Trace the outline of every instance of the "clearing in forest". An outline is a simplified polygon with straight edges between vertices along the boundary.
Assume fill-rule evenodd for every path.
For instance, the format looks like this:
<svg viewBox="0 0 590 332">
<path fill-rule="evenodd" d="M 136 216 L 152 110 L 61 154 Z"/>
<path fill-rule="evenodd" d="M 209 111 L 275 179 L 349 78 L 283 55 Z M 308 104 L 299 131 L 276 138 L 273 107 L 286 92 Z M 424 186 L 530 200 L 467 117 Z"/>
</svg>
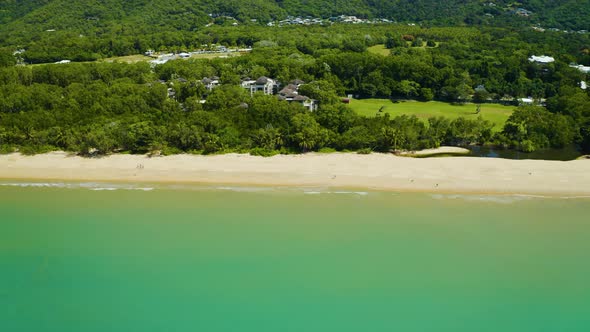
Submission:
<svg viewBox="0 0 590 332">
<path fill-rule="evenodd" d="M 393 117 L 403 115 L 414 115 L 419 118 L 426 120 L 431 117 L 443 116 L 452 119 L 463 117 L 467 119 L 475 119 L 481 115 L 483 119 L 490 121 L 494 124 L 494 131 L 501 131 L 506 121 L 516 107 L 497 104 L 481 104 L 481 111 L 477 113 L 477 105 L 472 103 L 460 104 L 453 104 L 435 101 L 426 102 L 410 101 L 404 101 L 394 102 L 388 99 L 352 99 L 349 105 L 357 114 L 369 117 L 373 117 L 379 115 L 389 114 Z"/>
</svg>

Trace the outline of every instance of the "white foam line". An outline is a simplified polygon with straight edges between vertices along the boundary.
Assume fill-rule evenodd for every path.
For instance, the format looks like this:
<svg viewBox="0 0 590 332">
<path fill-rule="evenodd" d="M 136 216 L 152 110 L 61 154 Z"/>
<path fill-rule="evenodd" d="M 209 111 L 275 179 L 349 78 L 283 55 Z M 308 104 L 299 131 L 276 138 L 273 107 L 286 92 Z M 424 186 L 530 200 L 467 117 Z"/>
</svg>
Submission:
<svg viewBox="0 0 590 332">
<path fill-rule="evenodd" d="M 509 204 L 517 202 L 524 201 L 539 199 L 586 199 L 590 198 L 590 196 L 546 196 L 542 195 L 520 194 L 493 195 L 489 195 L 449 194 L 431 194 L 430 196 L 435 199 L 439 200 L 448 199 L 459 199 L 469 201 L 494 202 L 497 203 Z"/>
<path fill-rule="evenodd" d="M 138 187 L 131 185 L 118 185 L 106 183 L 61 183 L 63 182 L 47 183 L 26 182 L 18 183 L 1 183 L 0 181 L 0 186 L 9 187 L 20 187 L 25 188 L 29 187 L 38 188 L 55 188 L 78 189 L 86 189 L 94 191 L 104 191 L 127 190 L 153 191 L 156 188 L 150 187 Z"/>
</svg>

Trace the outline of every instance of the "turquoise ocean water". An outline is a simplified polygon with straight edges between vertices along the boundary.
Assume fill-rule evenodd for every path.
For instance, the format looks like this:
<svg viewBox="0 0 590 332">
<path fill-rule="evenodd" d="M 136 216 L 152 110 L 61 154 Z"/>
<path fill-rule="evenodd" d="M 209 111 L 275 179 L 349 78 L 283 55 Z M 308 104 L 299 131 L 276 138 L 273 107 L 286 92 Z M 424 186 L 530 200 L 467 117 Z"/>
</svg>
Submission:
<svg viewBox="0 0 590 332">
<path fill-rule="evenodd" d="M 590 331 L 590 198 L 549 198 L 522 196 L 488 196 L 367 192 L 342 192 L 315 189 L 147 186 L 83 184 L 25 184 L 0 182 L 0 331 L 432 331 Z"/>
</svg>

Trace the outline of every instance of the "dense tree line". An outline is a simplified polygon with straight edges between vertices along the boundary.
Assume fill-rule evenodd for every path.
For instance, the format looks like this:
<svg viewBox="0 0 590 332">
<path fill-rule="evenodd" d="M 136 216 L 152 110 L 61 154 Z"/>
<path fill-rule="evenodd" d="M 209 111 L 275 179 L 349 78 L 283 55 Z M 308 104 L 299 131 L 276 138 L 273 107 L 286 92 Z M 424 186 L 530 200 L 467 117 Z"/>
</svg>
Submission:
<svg viewBox="0 0 590 332">
<path fill-rule="evenodd" d="M 26 153 L 33 153 L 56 149 L 79 152 L 83 154 L 121 152 L 143 153 L 152 151 L 210 153 L 226 151 L 249 151 L 260 154 L 271 154 L 277 151 L 290 152 L 312 151 L 328 148 L 343 150 L 356 150 L 365 149 L 379 151 L 433 147 L 446 142 L 483 142 L 489 139 L 491 126 L 483 121 L 433 119 L 428 126 L 413 116 L 364 118 L 357 115 L 343 104 L 334 101 L 335 92 L 330 90 L 318 112 L 310 112 L 298 104 L 278 100 L 275 96 L 259 94 L 251 96 L 242 88 L 229 84 L 223 85 L 210 92 L 204 105 L 198 102 L 205 90 L 194 80 L 183 82 L 173 79 L 171 83 L 177 91 L 186 91 L 177 99 L 168 98 L 168 85 L 160 83 L 145 64 L 130 65 L 101 63 L 44 66 L 34 67 L 11 67 L 0 69 L 0 143 L 3 151 L 19 150 Z M 303 88 L 315 90 L 315 83 Z M 324 88 L 330 85 L 318 82 Z"/>
<path fill-rule="evenodd" d="M 402 116 L 391 118 L 387 115 L 370 118 L 361 117 L 339 101 L 337 87 L 329 81 L 320 79 L 301 86 L 301 90 L 323 101 L 317 112 L 310 112 L 298 104 L 278 100 L 275 96 L 258 94 L 252 95 L 234 83 L 223 84 L 209 93 L 196 77 L 207 74 L 236 75 L 224 61 L 171 62 L 152 71 L 146 63 L 133 64 L 104 63 L 53 65 L 30 67 L 7 67 L 0 70 L 0 145 L 5 152 L 19 150 L 27 154 L 59 149 L 87 154 L 105 154 L 115 152 L 211 153 L 237 151 L 264 154 L 316 151 L 327 148 L 338 150 L 382 151 L 429 148 L 445 144 L 458 145 L 496 143 L 528 151 L 548 147 L 558 147 L 578 142 L 588 147 L 590 97 L 579 89 L 570 89 L 548 100 L 548 110 L 524 107 L 515 112 L 501 132 L 493 134 L 492 125 L 484 120 L 433 118 L 426 123 L 414 117 Z M 169 86 L 178 92 L 175 98 L 168 97 Z M 157 78 L 165 78 L 169 82 L 163 85 Z M 187 79 L 179 79 L 178 73 L 186 74 Z M 203 97 L 208 101 L 204 104 L 199 102 Z M 266 69 L 255 67 L 248 71 Z"/>
<path fill-rule="evenodd" d="M 467 28 L 426 28 L 407 26 L 335 26 L 328 27 L 284 28 L 216 28 L 169 39 L 163 49 L 181 51 L 204 42 L 254 47 L 253 51 L 243 56 L 223 59 L 174 61 L 153 68 L 147 63 L 130 64 L 99 62 L 53 65 L 15 66 L 16 59 L 11 48 L 0 48 L 0 143 L 4 150 L 41 151 L 49 149 L 105 153 L 124 151 L 139 153 L 153 150 L 210 153 L 221 151 L 296 152 L 322 149 L 383 151 L 432 147 L 442 144 L 494 143 L 527 151 L 578 143 L 587 150 L 590 146 L 590 121 L 588 93 L 579 88 L 580 81 L 588 78 L 582 72 L 569 66 L 570 61 L 590 65 L 589 42 L 587 35 Z M 339 101 L 346 93 L 358 96 L 462 102 L 473 100 L 480 102 L 502 99 L 509 102 L 519 97 L 546 98 L 547 108 L 523 108 L 515 112 L 501 132 L 493 134 L 489 123 L 482 121 L 431 119 L 427 124 L 410 117 L 389 118 L 385 116 L 370 119 L 357 116 Z M 243 77 L 270 76 L 285 84 L 296 78 L 308 83 L 300 87 L 302 94 L 320 101 L 318 112 L 310 113 L 298 105 L 280 101 L 272 96 L 251 96 L 238 86 Z M 102 38 L 89 41 L 81 37 L 72 38 L 71 47 L 60 48 L 58 33 L 46 41 L 55 43 L 54 49 L 84 58 L 88 54 L 98 57 L 116 47 L 130 48 L 122 54 L 137 52 L 157 40 L 147 35 L 133 42 L 123 37 L 104 45 Z M 41 41 L 24 52 L 25 57 L 54 61 L 51 51 Z M 549 64 L 536 64 L 527 60 L 533 54 L 552 54 L 557 60 Z M 223 84 L 212 91 L 207 91 L 200 80 L 217 75 Z M 389 55 L 373 54 L 368 48 L 383 44 L 389 47 Z M 174 89 L 174 98 L 168 98 L 168 89 Z"/>
</svg>

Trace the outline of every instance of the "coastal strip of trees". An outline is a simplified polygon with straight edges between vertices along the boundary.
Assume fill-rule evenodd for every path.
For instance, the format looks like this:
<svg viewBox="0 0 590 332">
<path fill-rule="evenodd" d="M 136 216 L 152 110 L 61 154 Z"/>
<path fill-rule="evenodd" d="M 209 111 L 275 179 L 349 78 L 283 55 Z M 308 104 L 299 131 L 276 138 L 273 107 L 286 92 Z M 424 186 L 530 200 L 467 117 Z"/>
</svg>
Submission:
<svg viewBox="0 0 590 332">
<path fill-rule="evenodd" d="M 97 62 L 17 66 L 18 56 L 34 58 L 34 46 L 17 55 L 4 47 L 0 52 L 0 148 L 5 152 L 18 150 L 25 153 L 35 153 L 58 149 L 86 154 L 106 154 L 116 152 L 145 153 L 214 153 L 237 151 L 259 154 L 287 153 L 322 150 L 381 151 L 428 148 L 442 145 L 494 144 L 526 151 L 577 144 L 581 149 L 590 150 L 590 96 L 579 84 L 588 77 L 569 63 L 590 64 L 588 36 L 559 34 L 543 35 L 533 32 L 513 32 L 503 29 L 391 27 L 355 27 L 336 26 L 285 29 L 255 28 L 248 30 L 213 29 L 208 34 L 196 33 L 191 38 L 209 38 L 208 42 L 254 46 L 253 51 L 242 56 L 223 59 L 172 61 L 154 67 L 145 61 L 134 64 Z M 354 113 L 340 99 L 348 93 L 360 98 L 377 97 L 396 99 L 439 100 L 458 103 L 500 100 L 512 103 L 522 96 L 544 101 L 545 106 L 520 106 L 501 129 L 484 120 L 433 118 L 425 122 L 409 116 L 364 118 Z M 301 93 L 320 102 L 318 110 L 311 112 L 299 104 L 279 100 L 275 95 L 251 94 L 239 85 L 243 78 L 271 77 L 285 85 L 294 80 L 302 80 Z M 528 60 L 532 54 L 552 54 L 556 60 L 543 65 Z M 200 80 L 217 75 L 221 84 L 209 91 Z M 382 44 L 389 47 L 390 55 L 372 54 L 367 48 Z M 184 44 L 171 41 L 160 49 L 190 49 Z M 69 50 L 74 54 L 82 49 L 75 45 Z"/>
</svg>

